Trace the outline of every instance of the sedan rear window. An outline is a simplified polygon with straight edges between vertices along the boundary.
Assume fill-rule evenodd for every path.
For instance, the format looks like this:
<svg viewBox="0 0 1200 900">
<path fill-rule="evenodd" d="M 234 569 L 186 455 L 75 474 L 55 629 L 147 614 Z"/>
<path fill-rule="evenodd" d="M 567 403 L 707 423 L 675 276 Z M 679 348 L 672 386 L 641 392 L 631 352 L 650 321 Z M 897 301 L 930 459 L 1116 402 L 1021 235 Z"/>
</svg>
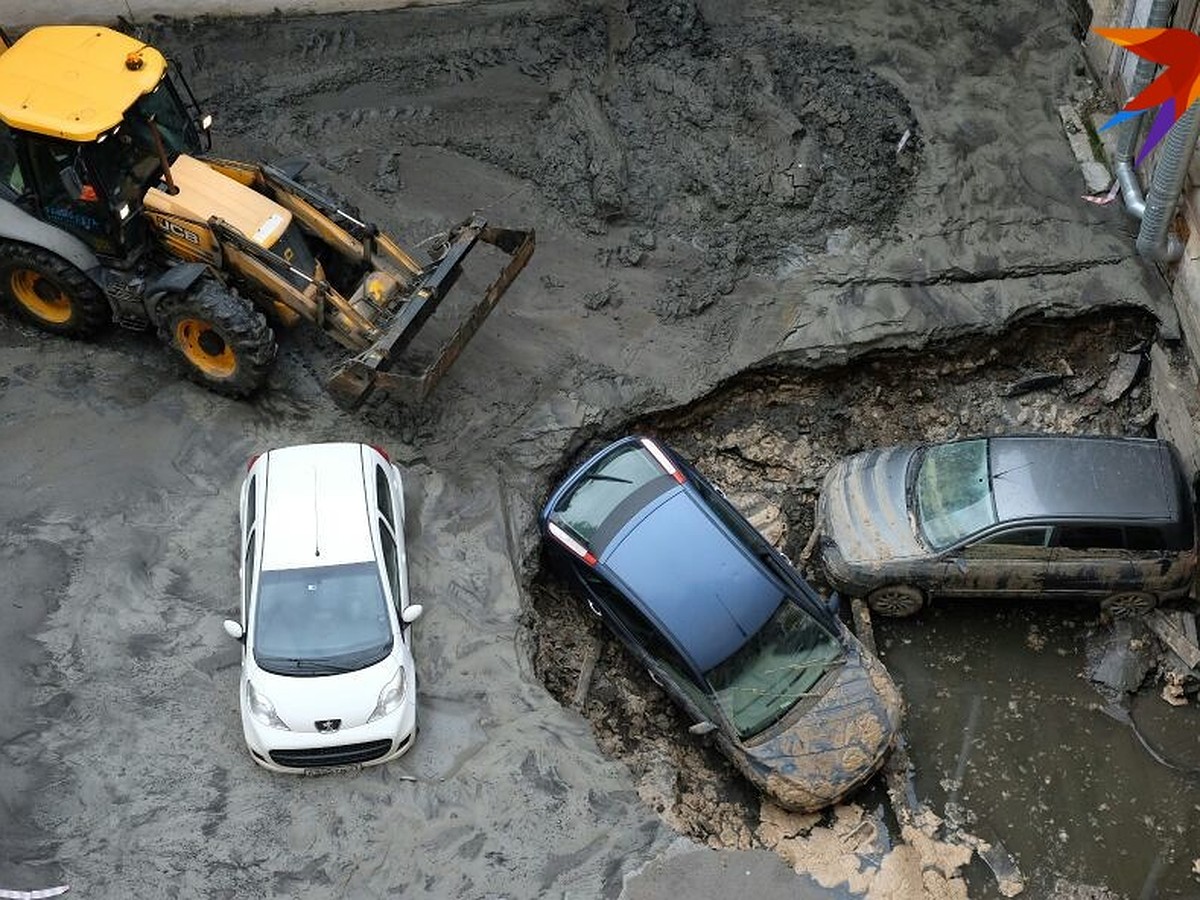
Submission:
<svg viewBox="0 0 1200 900">
<path fill-rule="evenodd" d="M 785 599 L 760 629 L 732 655 L 706 674 L 721 706 L 742 738 L 753 736 L 778 721 L 800 700 L 806 696 L 830 667 L 841 660 L 843 652 L 840 643 L 815 620 L 791 601 Z"/>
<path fill-rule="evenodd" d="M 359 669 L 380 662 L 392 650 L 392 634 L 386 602 L 375 562 L 262 572 L 254 622 L 254 657 L 260 668 L 279 674 L 328 674 Z"/>
<path fill-rule="evenodd" d="M 581 476 L 576 486 L 560 500 L 554 511 L 555 520 L 567 526 L 586 542 L 590 542 L 595 533 L 620 503 L 644 485 L 664 475 L 664 470 L 639 443 L 624 447 L 603 459 Z"/>
<path fill-rule="evenodd" d="M 997 521 L 991 493 L 988 464 L 987 440 L 971 440 L 923 448 L 913 459 L 916 467 L 915 496 L 917 520 L 924 537 L 934 550 L 943 550 Z"/>
</svg>

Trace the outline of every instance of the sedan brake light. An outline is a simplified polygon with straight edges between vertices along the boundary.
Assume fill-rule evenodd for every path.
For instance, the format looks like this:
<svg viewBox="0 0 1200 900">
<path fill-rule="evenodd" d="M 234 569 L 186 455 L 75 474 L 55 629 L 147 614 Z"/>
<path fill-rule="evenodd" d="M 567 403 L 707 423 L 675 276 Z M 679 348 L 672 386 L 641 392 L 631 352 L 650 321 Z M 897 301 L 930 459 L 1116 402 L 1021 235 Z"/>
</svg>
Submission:
<svg viewBox="0 0 1200 900">
<path fill-rule="evenodd" d="M 383 457 L 387 462 L 391 462 L 390 456 L 386 450 L 378 444 L 367 444 Z"/>
<path fill-rule="evenodd" d="M 669 458 L 654 442 L 647 438 L 640 438 L 643 445 L 663 468 L 670 475 L 681 485 L 686 481 L 684 474 L 672 462 Z"/>
<path fill-rule="evenodd" d="M 247 463 L 247 473 L 253 467 L 255 463 L 262 455 L 262 453 L 254 453 L 249 459 Z"/>
<path fill-rule="evenodd" d="M 568 549 L 583 560 L 588 566 L 594 566 L 597 561 L 596 557 L 581 543 L 572 537 L 552 521 L 548 526 L 548 532 Z"/>
</svg>

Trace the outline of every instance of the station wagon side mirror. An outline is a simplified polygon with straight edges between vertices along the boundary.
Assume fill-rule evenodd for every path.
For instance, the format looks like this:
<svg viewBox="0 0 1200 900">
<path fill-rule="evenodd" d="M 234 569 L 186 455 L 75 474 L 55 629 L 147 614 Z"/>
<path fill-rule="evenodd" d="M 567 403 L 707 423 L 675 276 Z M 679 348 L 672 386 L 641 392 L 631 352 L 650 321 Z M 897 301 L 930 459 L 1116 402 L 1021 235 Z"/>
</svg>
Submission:
<svg viewBox="0 0 1200 900">
<path fill-rule="evenodd" d="M 224 630 L 230 637 L 240 642 L 244 640 L 245 636 L 244 630 L 240 623 L 230 619 L 226 619 L 223 623 Z"/>
<path fill-rule="evenodd" d="M 406 624 L 410 624 L 416 621 L 423 613 L 423 606 L 420 604 L 411 604 L 404 609 L 401 615 L 402 621 Z"/>
<path fill-rule="evenodd" d="M 698 736 L 706 735 L 716 730 L 717 726 L 710 721 L 705 720 L 696 723 L 689 727 L 688 731 L 692 734 Z"/>
</svg>

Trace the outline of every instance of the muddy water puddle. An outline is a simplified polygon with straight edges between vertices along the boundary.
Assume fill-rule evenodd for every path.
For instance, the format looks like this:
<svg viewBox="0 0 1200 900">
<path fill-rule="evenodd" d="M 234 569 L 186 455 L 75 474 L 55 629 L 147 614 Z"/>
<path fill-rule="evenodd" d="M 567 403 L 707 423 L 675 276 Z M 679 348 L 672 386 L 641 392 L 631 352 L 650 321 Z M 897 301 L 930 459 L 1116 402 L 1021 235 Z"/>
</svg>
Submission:
<svg viewBox="0 0 1200 900">
<path fill-rule="evenodd" d="M 945 604 L 912 621 L 876 621 L 881 653 L 909 702 L 907 728 L 919 796 L 985 840 L 999 840 L 1021 864 L 1030 896 L 1109 896 L 1082 891 L 1081 886 L 1106 887 L 1118 897 L 1195 897 L 1200 890 L 1191 867 L 1200 850 L 1200 797 L 1195 776 L 1172 770 L 1152 758 L 1131 727 L 1103 712 L 1105 701 L 1082 673 L 1088 645 L 1106 635 L 1093 606 L 1030 602 Z M 1180 767 L 1200 767 L 1200 712 L 1194 707 L 1171 708 L 1150 691 L 1135 703 L 1132 714 L 1144 737 L 1159 747 L 1164 759 Z M 974 896 L 995 896 L 983 881 Z"/>
<path fill-rule="evenodd" d="M 918 799 L 946 821 L 942 834 L 957 828 L 1007 849 L 1025 878 L 1026 897 L 1190 896 L 1200 891 L 1191 861 L 1200 854 L 1200 792 L 1191 776 L 1156 763 L 1125 720 L 1102 711 L 1109 701 L 1085 677 L 1089 645 L 1103 644 L 1109 631 L 1092 605 L 980 602 L 933 608 L 915 620 L 879 622 L 880 653 L 907 694 L 910 750 Z M 920 355 L 883 356 L 820 372 L 769 372 L 743 376 L 690 407 L 630 423 L 628 428 L 657 434 L 696 462 L 778 547 L 797 560 L 807 540 L 821 477 L 838 457 L 870 446 L 1007 431 L 1153 435 L 1154 418 L 1144 374 L 1122 388 L 1113 373 L 1148 350 L 1154 325 L 1137 314 L 1111 314 L 1066 322 L 1032 321 L 1000 337 L 952 342 Z M 801 872 L 817 872 L 810 862 L 824 828 L 855 862 L 816 873 L 822 884 L 873 894 L 871 854 L 882 855 L 899 840 L 877 783 L 812 825 L 784 824 L 703 741 L 686 736 L 687 723 L 561 584 L 544 577 L 533 584 L 530 618 L 535 669 L 560 702 L 572 704 L 587 643 L 598 638 L 604 646 L 583 708 L 603 749 L 629 764 L 643 797 L 672 827 L 714 847 L 773 847 Z M 1152 692 L 1131 707 L 1143 734 L 1181 767 L 1200 766 L 1200 712 L 1170 708 Z M 1001 896 L 992 873 L 977 860 L 952 875 L 964 876 L 972 897 Z M 866 830 L 883 832 L 862 848 L 845 843 Z M 596 437 L 581 454 L 616 434 Z M 820 572 L 806 572 L 820 586 Z"/>
</svg>

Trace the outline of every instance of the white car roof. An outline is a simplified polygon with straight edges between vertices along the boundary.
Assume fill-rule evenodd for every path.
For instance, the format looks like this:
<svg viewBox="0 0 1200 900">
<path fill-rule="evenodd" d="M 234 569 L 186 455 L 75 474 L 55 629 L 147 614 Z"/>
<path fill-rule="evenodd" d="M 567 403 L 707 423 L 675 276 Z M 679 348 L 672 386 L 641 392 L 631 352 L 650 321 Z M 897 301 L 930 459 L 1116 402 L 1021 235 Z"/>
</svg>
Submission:
<svg viewBox="0 0 1200 900">
<path fill-rule="evenodd" d="M 266 494 L 261 532 L 263 541 L 262 568 L 268 570 L 304 568 L 374 560 L 365 477 L 374 477 L 374 451 L 358 443 L 326 443 L 294 446 L 268 451 L 263 472 Z"/>
</svg>

